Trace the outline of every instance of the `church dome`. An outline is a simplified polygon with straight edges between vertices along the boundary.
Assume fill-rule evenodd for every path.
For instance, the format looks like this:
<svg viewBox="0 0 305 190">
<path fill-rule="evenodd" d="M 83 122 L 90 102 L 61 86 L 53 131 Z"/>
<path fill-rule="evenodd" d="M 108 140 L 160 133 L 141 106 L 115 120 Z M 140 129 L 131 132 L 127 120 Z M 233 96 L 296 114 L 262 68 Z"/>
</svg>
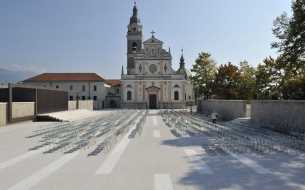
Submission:
<svg viewBox="0 0 305 190">
<path fill-rule="evenodd" d="M 176 75 L 184 75 L 186 80 L 190 80 L 191 74 L 186 68 L 180 68 L 176 71 Z"/>
<path fill-rule="evenodd" d="M 136 4 L 133 9 L 133 15 L 130 19 L 130 21 L 129 25 L 135 24 L 139 24 L 140 26 L 141 22 L 140 24 L 140 19 L 137 13 L 138 9 L 137 10 Z"/>
<path fill-rule="evenodd" d="M 186 80 L 190 80 L 191 74 L 185 67 L 185 65 L 183 55 L 181 55 L 180 62 L 180 67 L 176 72 L 175 74 L 178 75 L 184 75 Z"/>
</svg>

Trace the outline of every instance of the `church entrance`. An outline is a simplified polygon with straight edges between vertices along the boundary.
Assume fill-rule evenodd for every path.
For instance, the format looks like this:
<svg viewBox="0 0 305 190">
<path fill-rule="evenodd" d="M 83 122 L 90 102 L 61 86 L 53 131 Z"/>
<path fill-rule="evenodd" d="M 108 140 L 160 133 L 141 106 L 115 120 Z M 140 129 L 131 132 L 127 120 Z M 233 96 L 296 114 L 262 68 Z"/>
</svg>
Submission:
<svg viewBox="0 0 305 190">
<path fill-rule="evenodd" d="M 154 94 L 150 94 L 149 97 L 149 108 L 152 109 L 156 109 L 157 107 L 157 96 Z"/>
</svg>

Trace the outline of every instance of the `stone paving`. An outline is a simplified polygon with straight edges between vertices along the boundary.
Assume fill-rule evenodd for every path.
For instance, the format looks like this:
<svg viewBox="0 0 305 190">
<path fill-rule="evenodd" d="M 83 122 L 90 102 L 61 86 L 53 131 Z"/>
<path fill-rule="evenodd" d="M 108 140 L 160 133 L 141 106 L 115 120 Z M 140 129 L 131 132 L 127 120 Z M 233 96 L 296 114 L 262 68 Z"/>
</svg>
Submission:
<svg viewBox="0 0 305 190">
<path fill-rule="evenodd" d="M 215 154 L 204 146 L 205 136 L 178 137 L 163 121 L 157 110 L 150 110 L 141 137 L 129 138 L 130 131 L 124 136 L 120 135 L 114 148 L 106 154 L 102 152 L 94 156 L 88 156 L 95 146 L 83 151 L 76 151 L 72 153 L 57 151 L 48 154 L 48 148 L 43 148 L 32 150 L 38 143 L 39 137 L 28 138 L 35 129 L 46 122 L 32 122 L 12 125 L 0 128 L 0 190 L 13 189 L 27 189 L 36 190 L 49 189 L 80 190 L 84 189 L 89 190 L 101 189 L 110 190 L 168 190 L 172 189 L 183 190 L 199 190 L 203 189 L 210 190 L 217 189 L 221 190 L 228 189 L 236 190 L 241 189 L 250 190 L 258 189 L 262 190 L 287 189 L 305 189 L 305 153 L 289 154 L 279 152 L 264 155 L 254 152 L 242 154 L 252 161 L 246 164 L 232 155 L 222 154 Z M 271 172 L 268 173 L 259 173 L 254 169 L 253 162 Z M 117 110 L 107 110 L 103 113 L 108 113 Z"/>
</svg>

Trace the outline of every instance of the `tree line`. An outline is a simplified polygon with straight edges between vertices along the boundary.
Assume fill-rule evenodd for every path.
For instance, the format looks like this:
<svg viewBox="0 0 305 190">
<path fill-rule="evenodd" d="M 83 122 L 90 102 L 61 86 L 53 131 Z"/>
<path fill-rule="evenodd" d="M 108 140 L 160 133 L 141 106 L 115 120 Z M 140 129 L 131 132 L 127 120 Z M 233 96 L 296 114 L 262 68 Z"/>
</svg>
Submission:
<svg viewBox="0 0 305 190">
<path fill-rule="evenodd" d="M 285 12 L 274 20 L 272 31 L 278 41 L 271 43 L 271 48 L 276 49 L 279 56 L 275 58 L 270 56 L 263 59 L 263 64 L 259 64 L 256 68 L 250 66 L 247 60 L 241 61 L 237 66 L 231 63 L 222 64 L 217 68 L 216 61 L 210 57 L 212 55 L 206 52 L 201 52 L 196 60 L 191 70 L 194 74 L 191 78 L 191 82 L 197 95 L 201 96 L 206 99 L 210 99 L 212 94 L 216 94 L 226 99 L 257 100 L 275 99 L 290 100 L 305 100 L 305 0 L 294 0 L 291 6 L 293 14 L 290 18 Z"/>
</svg>

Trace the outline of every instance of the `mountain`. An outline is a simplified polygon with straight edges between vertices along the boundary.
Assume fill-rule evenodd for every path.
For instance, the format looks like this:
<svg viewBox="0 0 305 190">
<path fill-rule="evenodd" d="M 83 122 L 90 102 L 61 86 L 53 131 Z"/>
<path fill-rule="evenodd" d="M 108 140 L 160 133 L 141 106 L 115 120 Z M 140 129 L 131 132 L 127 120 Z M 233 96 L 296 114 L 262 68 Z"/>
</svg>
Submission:
<svg viewBox="0 0 305 190">
<path fill-rule="evenodd" d="M 34 76 L 39 75 L 37 74 L 32 72 L 26 71 L 11 71 L 4 69 L 0 68 L 0 85 L 5 84 L 3 85 L 8 85 L 8 83 L 9 83 L 17 84 L 19 82 Z"/>
</svg>

